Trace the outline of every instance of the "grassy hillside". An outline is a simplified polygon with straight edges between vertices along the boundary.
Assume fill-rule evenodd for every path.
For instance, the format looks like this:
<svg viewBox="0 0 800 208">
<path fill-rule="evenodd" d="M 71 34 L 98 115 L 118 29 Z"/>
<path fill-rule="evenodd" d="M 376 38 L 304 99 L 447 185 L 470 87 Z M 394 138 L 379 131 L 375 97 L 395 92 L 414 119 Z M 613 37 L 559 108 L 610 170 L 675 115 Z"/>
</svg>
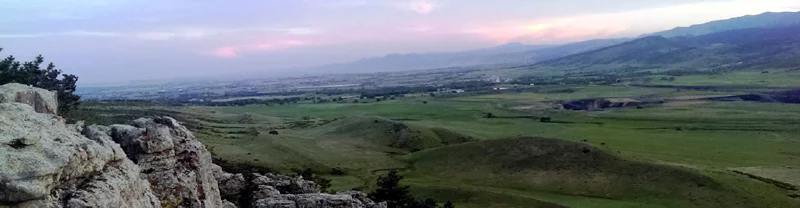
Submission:
<svg viewBox="0 0 800 208">
<path fill-rule="evenodd" d="M 432 128 L 407 124 L 400 122 L 378 117 L 362 117 L 358 116 L 339 119 L 325 126 L 321 127 L 333 130 L 324 134 L 336 137 L 360 138 L 383 145 L 410 151 L 417 151 L 425 149 L 443 146 L 451 144 L 456 144 L 474 140 L 471 136 L 467 136 L 444 128 Z"/>
<path fill-rule="evenodd" d="M 655 165 L 625 160 L 587 144 L 553 139 L 531 138 L 503 139 L 475 142 L 424 151 L 411 155 L 410 159 L 419 173 L 435 175 L 441 178 L 458 178 L 474 185 L 520 189 L 532 189 L 566 194 L 619 200 L 623 199 L 646 202 L 650 200 L 657 200 L 663 203 L 673 200 L 672 206 L 699 206 L 710 207 L 743 206 L 748 203 L 724 189 L 722 185 L 708 177 L 686 169 L 661 165 Z"/>
</svg>

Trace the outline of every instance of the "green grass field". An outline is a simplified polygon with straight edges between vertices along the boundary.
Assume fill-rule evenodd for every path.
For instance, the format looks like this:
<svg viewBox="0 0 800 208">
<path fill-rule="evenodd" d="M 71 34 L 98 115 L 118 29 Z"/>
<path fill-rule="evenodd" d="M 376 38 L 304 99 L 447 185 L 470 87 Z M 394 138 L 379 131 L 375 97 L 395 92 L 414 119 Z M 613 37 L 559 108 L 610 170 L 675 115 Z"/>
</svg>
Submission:
<svg viewBox="0 0 800 208">
<path fill-rule="evenodd" d="M 179 111 L 198 126 L 194 133 L 214 152 L 215 157 L 236 162 L 246 162 L 287 172 L 294 168 L 310 168 L 332 179 L 332 190 L 373 189 L 375 178 L 391 169 L 399 169 L 415 194 L 432 197 L 440 201 L 452 200 L 458 207 L 800 207 L 800 199 L 788 197 L 794 192 L 730 171 L 747 166 L 764 176 L 776 175 L 777 180 L 793 181 L 800 167 L 800 104 L 696 100 L 703 96 L 746 93 L 734 91 L 702 91 L 624 86 L 578 85 L 542 86 L 539 92 L 464 94 L 432 97 L 418 94 L 385 101 L 362 103 L 305 103 L 290 105 L 223 107 L 182 107 L 169 109 Z M 800 73 L 775 71 L 768 72 L 737 72 L 717 76 L 682 76 L 671 82 L 653 81 L 657 85 L 725 86 L 754 84 L 758 87 L 798 86 L 793 77 Z M 666 101 L 637 108 L 606 109 L 601 111 L 568 111 L 554 108 L 558 101 L 610 97 Z M 563 143 L 539 143 L 515 139 L 522 137 L 554 138 Z M 345 170 L 345 176 L 328 175 L 332 167 Z M 551 122 L 541 122 L 538 117 L 551 117 Z M 587 147 L 593 156 L 579 153 Z M 758 80 L 774 78 L 774 82 L 763 83 Z"/>
<path fill-rule="evenodd" d="M 658 79 L 659 78 L 654 79 L 654 84 L 669 85 L 696 86 L 741 86 L 764 87 L 793 87 L 800 86 L 800 70 L 774 69 L 764 69 L 766 70 L 737 71 L 724 74 L 712 75 L 700 75 L 682 76 L 676 77 L 675 81 L 666 81 Z"/>
</svg>

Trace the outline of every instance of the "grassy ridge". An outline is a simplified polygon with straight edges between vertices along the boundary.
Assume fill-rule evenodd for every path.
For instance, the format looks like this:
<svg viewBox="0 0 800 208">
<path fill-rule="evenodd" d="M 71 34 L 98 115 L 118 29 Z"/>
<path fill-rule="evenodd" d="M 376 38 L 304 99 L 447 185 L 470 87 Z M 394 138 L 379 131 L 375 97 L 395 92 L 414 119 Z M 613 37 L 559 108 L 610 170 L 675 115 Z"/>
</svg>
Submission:
<svg viewBox="0 0 800 208">
<path fill-rule="evenodd" d="M 554 139 L 528 138 L 502 139 L 468 143 L 415 153 L 409 157 L 418 173 L 433 175 L 439 178 L 459 178 L 469 184 L 490 187 L 498 187 L 522 190 L 530 189 L 555 193 L 619 200 L 645 201 L 656 199 L 663 204 L 671 199 L 672 206 L 689 206 L 722 207 L 734 205 L 742 205 L 748 202 L 739 200 L 723 189 L 722 185 L 710 178 L 695 172 L 681 168 L 630 161 L 622 159 L 590 145 Z"/>
<path fill-rule="evenodd" d="M 412 125 L 377 117 L 361 117 L 359 116 L 340 119 L 325 126 L 322 128 L 333 128 L 334 130 L 325 134 L 340 137 L 345 137 L 371 139 L 376 143 L 386 146 L 397 148 L 410 151 L 416 151 L 453 144 L 462 143 L 474 140 L 472 137 L 464 135 L 442 128 L 429 128 L 420 126 Z"/>
</svg>

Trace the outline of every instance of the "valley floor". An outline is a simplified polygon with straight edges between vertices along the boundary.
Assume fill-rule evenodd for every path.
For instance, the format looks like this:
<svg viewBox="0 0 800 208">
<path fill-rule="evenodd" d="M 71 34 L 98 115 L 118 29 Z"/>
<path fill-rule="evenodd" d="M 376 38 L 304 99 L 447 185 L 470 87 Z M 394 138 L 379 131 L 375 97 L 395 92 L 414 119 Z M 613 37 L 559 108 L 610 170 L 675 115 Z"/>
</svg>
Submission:
<svg viewBox="0 0 800 208">
<path fill-rule="evenodd" d="M 333 168 L 344 170 L 344 175 L 330 175 L 334 190 L 373 189 L 376 177 L 391 169 L 400 169 L 415 194 L 433 197 L 439 201 L 452 201 L 459 207 L 800 207 L 797 188 L 800 167 L 800 104 L 711 99 L 716 97 L 751 93 L 762 90 L 758 87 L 697 90 L 670 87 L 614 85 L 559 85 L 539 87 L 538 92 L 505 92 L 426 95 L 410 94 L 393 100 L 315 104 L 303 103 L 288 105 L 225 107 L 154 107 L 162 112 L 180 115 L 218 159 L 265 166 L 281 171 L 310 168 L 320 173 L 330 173 Z M 633 106 L 583 111 L 560 110 L 561 101 L 609 98 L 643 102 Z M 552 145 L 561 148 L 576 148 L 572 155 L 546 150 L 542 145 L 515 143 L 528 141 L 522 137 L 538 141 L 542 138 L 555 138 L 566 142 Z M 702 85 L 737 84 L 696 77 L 655 85 L 691 85 L 692 80 L 702 80 Z M 769 87 L 794 86 L 785 79 L 778 79 L 781 83 Z M 592 152 L 602 154 L 588 157 L 578 151 Z M 541 166 L 541 161 L 555 161 L 551 166 Z M 789 186 L 776 185 L 768 180 L 778 181 Z M 581 163 L 589 165 L 577 167 L 566 165 Z"/>
</svg>

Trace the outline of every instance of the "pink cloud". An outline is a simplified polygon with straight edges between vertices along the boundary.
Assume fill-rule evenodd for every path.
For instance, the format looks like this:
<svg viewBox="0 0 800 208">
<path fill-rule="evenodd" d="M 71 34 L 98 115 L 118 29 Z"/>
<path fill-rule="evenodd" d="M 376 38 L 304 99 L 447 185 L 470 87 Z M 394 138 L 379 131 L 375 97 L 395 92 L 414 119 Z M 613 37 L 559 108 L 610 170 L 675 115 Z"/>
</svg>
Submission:
<svg viewBox="0 0 800 208">
<path fill-rule="evenodd" d="M 285 40 L 283 41 L 278 41 L 266 42 L 251 44 L 241 44 L 234 46 L 227 46 L 216 49 L 213 55 L 218 57 L 227 58 L 236 57 L 240 54 L 237 53 L 243 53 L 259 51 L 274 51 L 283 50 L 295 47 L 305 46 L 309 45 L 313 45 L 310 41 L 296 40 Z"/>
<path fill-rule="evenodd" d="M 235 47 L 231 47 L 227 46 L 229 47 L 222 47 L 217 49 L 214 54 L 216 56 L 226 58 L 236 57 L 237 55 L 235 51 L 236 51 L 236 49 Z"/>
<path fill-rule="evenodd" d="M 513 41 L 528 43 L 560 43 L 607 36 L 615 34 L 625 30 L 627 28 L 618 24 L 599 23 L 595 24 L 586 23 L 562 22 L 554 21 L 552 22 L 547 22 L 531 24 L 514 24 L 494 26 L 484 26 L 472 27 L 471 29 L 463 30 L 462 33 L 471 34 L 495 43 L 505 43 Z"/>
<path fill-rule="evenodd" d="M 284 44 L 288 46 L 294 46 L 307 45 L 307 42 L 298 40 L 287 40 L 289 41 L 285 41 Z"/>
</svg>

